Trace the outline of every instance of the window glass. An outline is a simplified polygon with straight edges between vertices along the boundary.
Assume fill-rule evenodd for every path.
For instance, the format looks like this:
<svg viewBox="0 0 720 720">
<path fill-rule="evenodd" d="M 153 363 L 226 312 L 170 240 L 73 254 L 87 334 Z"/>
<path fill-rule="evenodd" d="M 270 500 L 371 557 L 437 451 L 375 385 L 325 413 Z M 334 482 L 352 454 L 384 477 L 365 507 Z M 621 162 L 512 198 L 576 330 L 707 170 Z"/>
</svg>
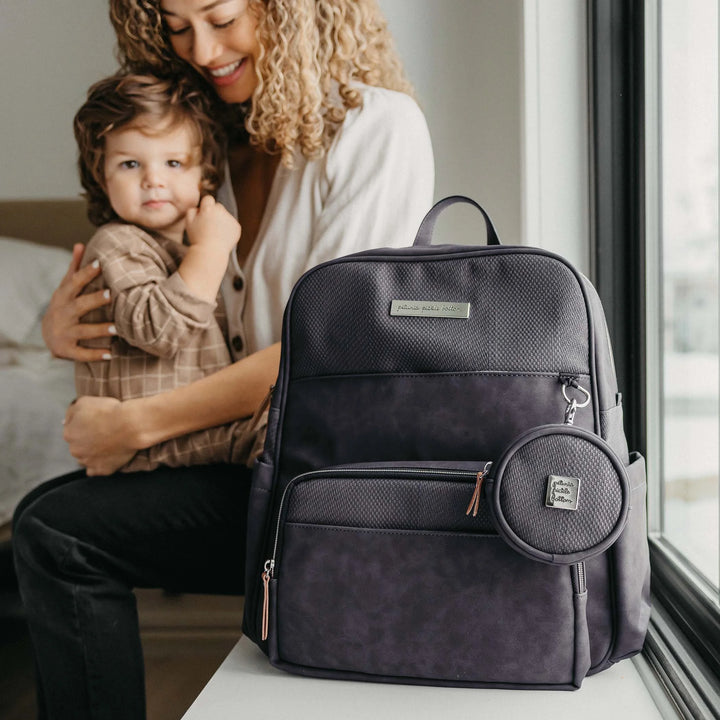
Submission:
<svg viewBox="0 0 720 720">
<path fill-rule="evenodd" d="M 720 547 L 718 489 L 719 442 L 718 403 L 718 135 L 718 3 L 714 0 L 661 0 L 658 18 L 657 94 L 652 112 L 657 112 L 658 232 L 657 266 L 658 308 L 648 308 L 654 320 L 655 342 L 649 343 L 649 362 L 658 361 L 659 418 L 649 417 L 649 423 L 657 423 L 655 456 L 662 469 L 660 528 L 663 537 L 717 589 L 719 583 Z M 656 239 L 648 235 L 648 244 Z"/>
</svg>

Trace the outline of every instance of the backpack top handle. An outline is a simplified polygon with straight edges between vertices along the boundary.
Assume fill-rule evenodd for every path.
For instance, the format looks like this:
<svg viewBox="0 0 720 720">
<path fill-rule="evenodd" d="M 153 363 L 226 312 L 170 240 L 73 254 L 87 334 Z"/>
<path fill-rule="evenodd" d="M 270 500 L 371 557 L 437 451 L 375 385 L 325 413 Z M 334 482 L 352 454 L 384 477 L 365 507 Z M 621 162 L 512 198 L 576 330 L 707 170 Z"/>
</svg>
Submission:
<svg viewBox="0 0 720 720">
<path fill-rule="evenodd" d="M 466 203 L 471 205 L 478 209 L 483 216 L 486 224 L 488 245 L 499 245 L 501 244 L 493 224 L 489 216 L 483 208 L 475 201 L 465 196 L 459 195 L 453 195 L 445 198 L 437 202 L 425 216 L 419 228 L 414 241 L 413 246 L 430 246 L 432 243 L 432 236 L 435 224 L 440 213 L 448 207 L 456 203 Z"/>
</svg>

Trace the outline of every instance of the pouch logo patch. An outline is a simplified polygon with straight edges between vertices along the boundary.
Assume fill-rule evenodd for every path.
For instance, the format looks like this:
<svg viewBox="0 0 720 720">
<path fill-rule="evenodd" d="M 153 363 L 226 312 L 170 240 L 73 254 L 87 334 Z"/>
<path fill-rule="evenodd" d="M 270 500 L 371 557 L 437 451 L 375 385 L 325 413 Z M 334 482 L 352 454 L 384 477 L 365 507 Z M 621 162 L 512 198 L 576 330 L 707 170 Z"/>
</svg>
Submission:
<svg viewBox="0 0 720 720">
<path fill-rule="evenodd" d="M 470 303 L 462 302 L 425 301 L 403 300 L 391 300 L 390 316 L 411 316 L 468 319 L 470 310 Z"/>
<path fill-rule="evenodd" d="M 547 480 L 547 485 L 545 503 L 547 507 L 555 509 L 573 510 L 577 510 L 580 484 L 580 478 L 562 476 L 550 475 Z"/>
</svg>

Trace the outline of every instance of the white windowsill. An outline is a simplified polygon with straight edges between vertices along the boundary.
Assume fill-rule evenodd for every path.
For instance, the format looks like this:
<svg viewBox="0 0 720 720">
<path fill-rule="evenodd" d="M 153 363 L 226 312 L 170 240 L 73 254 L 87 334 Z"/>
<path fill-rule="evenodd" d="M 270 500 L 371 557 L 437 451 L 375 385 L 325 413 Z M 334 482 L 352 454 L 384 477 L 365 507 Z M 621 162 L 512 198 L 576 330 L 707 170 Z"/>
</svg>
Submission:
<svg viewBox="0 0 720 720">
<path fill-rule="evenodd" d="M 538 720 L 581 717 L 585 720 L 631 717 L 635 720 L 656 720 L 663 717 L 655 705 L 633 661 L 624 661 L 601 673 L 587 678 L 578 692 L 492 690 L 379 684 L 315 679 L 295 676 L 273 668 L 257 647 L 248 638 L 241 638 L 184 716 L 182 720 L 218 720 L 236 717 L 251 717 L 255 720 L 289 718 L 296 720 L 420 720 L 450 717 L 459 720 L 466 718 L 534 718 Z"/>
</svg>

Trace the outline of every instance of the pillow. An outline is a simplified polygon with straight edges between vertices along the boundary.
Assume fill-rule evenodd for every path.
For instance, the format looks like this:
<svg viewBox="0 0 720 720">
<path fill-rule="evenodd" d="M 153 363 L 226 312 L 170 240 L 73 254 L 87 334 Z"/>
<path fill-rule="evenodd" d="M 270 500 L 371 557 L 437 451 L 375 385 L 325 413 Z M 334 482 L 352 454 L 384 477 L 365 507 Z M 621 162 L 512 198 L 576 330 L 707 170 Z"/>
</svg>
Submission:
<svg viewBox="0 0 720 720">
<path fill-rule="evenodd" d="M 62 248 L 44 246 L 27 241 L 4 237 L 0 237 L 0 347 L 9 345 L 39 347 L 44 347 L 41 332 L 41 321 L 53 292 L 66 272 L 72 255 L 70 251 Z"/>
</svg>

